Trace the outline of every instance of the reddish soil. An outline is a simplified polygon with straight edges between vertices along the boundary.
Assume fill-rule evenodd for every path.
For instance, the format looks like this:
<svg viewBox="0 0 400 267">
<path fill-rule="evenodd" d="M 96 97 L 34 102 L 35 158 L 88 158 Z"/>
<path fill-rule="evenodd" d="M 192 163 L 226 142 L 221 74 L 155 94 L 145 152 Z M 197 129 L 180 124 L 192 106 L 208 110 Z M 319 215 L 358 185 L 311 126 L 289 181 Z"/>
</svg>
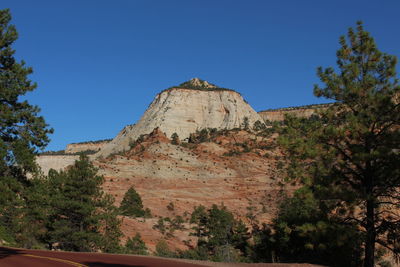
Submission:
<svg viewBox="0 0 400 267">
<path fill-rule="evenodd" d="M 282 187 L 283 168 L 279 168 L 279 163 L 282 159 L 282 153 L 274 146 L 276 136 L 265 138 L 243 131 L 231 131 L 211 139 L 211 141 L 198 144 L 187 144 L 175 145 L 159 131 L 155 131 L 131 150 L 105 159 L 101 159 L 94 162 L 105 177 L 104 190 L 114 196 L 118 206 L 128 188 L 132 185 L 141 196 L 145 207 L 151 210 L 153 218 L 145 220 L 141 218 L 124 218 L 122 228 L 125 235 L 129 238 L 139 232 L 149 248 L 153 251 L 158 240 L 165 239 L 172 249 L 184 249 L 195 241 L 188 234 L 191 227 L 188 223 L 185 230 L 175 232 L 173 237 L 165 237 L 153 228 L 159 217 L 168 217 L 173 218 L 178 215 L 183 216 L 187 221 L 195 206 L 202 205 L 209 207 L 213 204 L 224 205 L 236 215 L 248 224 L 269 222 L 276 214 L 277 204 L 284 194 L 292 191 L 293 187 Z M 173 209 L 166 208 L 172 202 Z"/>
</svg>

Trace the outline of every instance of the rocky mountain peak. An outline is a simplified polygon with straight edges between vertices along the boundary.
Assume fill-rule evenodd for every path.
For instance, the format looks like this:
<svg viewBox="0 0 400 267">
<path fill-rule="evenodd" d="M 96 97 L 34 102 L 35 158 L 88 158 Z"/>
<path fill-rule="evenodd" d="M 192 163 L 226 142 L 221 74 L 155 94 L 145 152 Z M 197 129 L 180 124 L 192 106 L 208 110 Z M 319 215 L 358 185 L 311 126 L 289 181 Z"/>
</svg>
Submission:
<svg viewBox="0 0 400 267">
<path fill-rule="evenodd" d="M 203 88 L 206 89 L 217 88 L 219 87 L 215 85 L 208 82 L 209 81 L 202 80 L 198 78 L 192 78 L 192 79 L 186 82 L 180 84 L 179 87 L 184 88 L 194 88 L 199 89 Z"/>
</svg>

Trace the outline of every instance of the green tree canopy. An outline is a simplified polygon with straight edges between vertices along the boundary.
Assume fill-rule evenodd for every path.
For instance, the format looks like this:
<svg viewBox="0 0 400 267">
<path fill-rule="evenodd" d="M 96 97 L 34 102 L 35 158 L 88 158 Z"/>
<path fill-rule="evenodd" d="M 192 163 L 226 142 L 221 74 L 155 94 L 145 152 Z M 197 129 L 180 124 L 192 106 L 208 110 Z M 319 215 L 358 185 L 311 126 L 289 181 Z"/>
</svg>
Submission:
<svg viewBox="0 0 400 267">
<path fill-rule="evenodd" d="M 235 250 L 239 250 L 242 256 L 247 256 L 248 240 L 250 236 L 246 227 L 241 221 L 235 219 L 232 213 L 224 206 L 219 207 L 214 204 L 210 209 L 206 210 L 206 208 L 201 205 L 195 208 L 191 216 L 190 223 L 195 225 L 192 229 L 194 232 L 190 234 L 198 237 L 198 246 L 200 251 L 204 248 L 206 248 L 211 258 L 216 261 L 234 261 L 238 260 L 239 256 Z"/>
<path fill-rule="evenodd" d="M 22 209 L 24 206 L 24 188 L 29 183 L 26 178 L 26 173 L 36 171 L 36 165 L 34 159 L 36 152 L 46 146 L 49 141 L 48 136 L 52 131 L 45 122 L 44 118 L 39 115 L 39 108 L 21 100 L 22 96 L 36 88 L 36 84 L 31 81 L 28 77 L 33 71 L 31 67 L 27 67 L 24 61 L 18 62 L 14 55 L 16 51 L 12 47 L 19 36 L 15 26 L 10 24 L 11 16 L 9 9 L 0 10 L 0 193 L 0 224 L 14 235 L 18 233 L 21 235 L 22 227 L 21 229 Z M 21 240 L 21 236 L 16 238 Z"/>
<path fill-rule="evenodd" d="M 104 194 L 101 188 L 104 178 L 97 175 L 97 169 L 92 165 L 87 156 L 81 155 L 79 160 L 66 171 L 62 171 L 58 172 L 53 170 L 49 172 L 49 177 L 52 213 L 50 215 L 48 222 L 48 244 L 58 243 L 60 248 L 65 250 L 80 251 L 95 251 L 99 249 L 108 252 L 118 252 L 120 248 L 119 245 L 119 239 L 122 235 L 119 229 L 120 222 L 117 218 L 117 210 L 112 205 L 114 201 L 111 196 Z"/>
<path fill-rule="evenodd" d="M 146 245 L 142 239 L 141 240 L 141 236 L 139 233 L 135 233 L 137 234 L 133 238 L 129 238 L 126 243 L 125 247 L 128 254 L 147 255 L 148 253 Z"/>
<path fill-rule="evenodd" d="M 286 199 L 280 204 L 278 215 L 272 225 L 271 230 L 264 233 L 268 237 L 256 244 L 256 251 L 261 255 L 256 255 L 282 262 L 303 262 L 320 264 L 328 266 L 360 266 L 362 250 L 361 247 L 362 240 L 355 223 L 343 225 L 334 217 L 330 217 L 326 210 L 324 203 L 315 198 L 310 188 L 303 187 L 295 192 L 294 196 Z M 257 251 L 261 247 L 261 251 Z"/>
<path fill-rule="evenodd" d="M 140 196 L 136 191 L 133 186 L 129 188 L 125 194 L 120 206 L 120 210 L 122 214 L 122 215 L 136 217 L 143 217 L 145 214 L 145 210 L 144 212 L 142 201 Z"/>
<path fill-rule="evenodd" d="M 314 91 L 316 96 L 334 100 L 334 104 L 320 111 L 316 119 L 305 120 L 288 116 L 281 140 L 291 160 L 289 171 L 291 177 L 300 180 L 311 188 L 317 199 L 324 202 L 327 211 L 341 219 L 343 224 L 355 222 L 364 233 L 365 255 L 364 267 L 374 267 L 376 243 L 396 253 L 400 252 L 399 240 L 400 236 L 400 218 L 394 210 L 399 207 L 400 169 L 400 156 L 399 152 L 400 142 L 400 93 L 395 68 L 397 61 L 396 57 L 380 52 L 370 34 L 364 30 L 362 24 L 358 22 L 356 30 L 350 28 L 347 35 L 340 38 L 341 47 L 337 52 L 337 69 L 331 68 L 324 69 L 320 67 L 317 72 L 324 86 L 316 85 Z"/>
<path fill-rule="evenodd" d="M 33 72 L 32 67 L 26 67 L 24 61 L 19 62 L 14 58 L 15 51 L 12 47 L 18 36 L 15 26 L 9 24 L 11 20 L 11 15 L 8 9 L 0 10 L 0 176 L 14 175 L 13 171 L 11 167 L 26 171 L 32 171 L 34 167 L 34 155 L 37 150 L 45 147 L 49 140 L 47 135 L 53 131 L 47 128 L 47 125 L 42 117 L 38 115 L 40 109 L 36 106 L 32 106 L 26 101 L 21 101 L 20 97 L 36 88 L 36 84 L 31 82 L 27 76 Z"/>
</svg>

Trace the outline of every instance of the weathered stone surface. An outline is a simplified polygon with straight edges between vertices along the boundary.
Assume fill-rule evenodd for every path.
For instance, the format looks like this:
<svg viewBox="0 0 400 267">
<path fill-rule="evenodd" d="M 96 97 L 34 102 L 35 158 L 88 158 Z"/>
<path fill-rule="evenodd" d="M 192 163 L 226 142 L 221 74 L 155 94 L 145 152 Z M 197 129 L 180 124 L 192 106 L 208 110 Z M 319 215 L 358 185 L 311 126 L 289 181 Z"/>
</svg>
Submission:
<svg viewBox="0 0 400 267">
<path fill-rule="evenodd" d="M 40 167 L 42 171 L 45 175 L 47 175 L 49 170 L 52 169 L 59 171 L 64 169 L 68 166 L 74 164 L 75 160 L 76 160 L 80 159 L 78 155 L 41 155 L 36 158 L 36 162 Z"/>
<path fill-rule="evenodd" d="M 159 127 L 169 138 L 173 133 L 177 133 L 181 141 L 188 138 L 190 134 L 205 128 L 230 129 L 241 127 L 247 116 L 249 125 L 252 126 L 256 120 L 262 121 L 262 118 L 254 111 L 250 105 L 245 102 L 240 94 L 236 92 L 227 90 L 198 90 L 178 88 L 172 88 L 159 93 L 136 125 L 127 126 L 109 143 L 105 145 L 96 155 L 104 157 L 114 153 L 129 149 L 129 143 L 136 140 L 140 135 L 150 133 L 153 129 Z"/>
<path fill-rule="evenodd" d="M 68 144 L 65 150 L 66 155 L 67 154 L 72 154 L 87 151 L 99 151 L 103 146 L 109 142 L 110 141 L 103 141 L 101 142 L 94 142 L 76 143 Z"/>
</svg>

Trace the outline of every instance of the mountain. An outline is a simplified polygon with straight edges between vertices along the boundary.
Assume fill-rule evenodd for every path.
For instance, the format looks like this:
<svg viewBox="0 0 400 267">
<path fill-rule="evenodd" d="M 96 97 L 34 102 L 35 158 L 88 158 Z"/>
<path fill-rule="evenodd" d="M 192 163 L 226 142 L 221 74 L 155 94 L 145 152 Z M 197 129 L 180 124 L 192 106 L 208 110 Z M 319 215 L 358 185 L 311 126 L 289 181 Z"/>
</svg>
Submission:
<svg viewBox="0 0 400 267">
<path fill-rule="evenodd" d="M 247 103 L 239 93 L 233 90 L 219 87 L 206 81 L 195 78 L 176 86 L 172 87 L 161 92 L 157 95 L 142 117 L 136 124 L 127 126 L 110 142 L 103 146 L 97 155 L 103 157 L 129 149 L 129 145 L 142 135 L 151 133 L 157 127 L 169 137 L 175 133 L 179 136 L 180 140 L 185 140 L 194 132 L 209 128 L 224 129 L 230 129 L 239 128 L 246 123 L 251 126 L 257 121 L 263 121 L 259 114 Z"/>
</svg>

